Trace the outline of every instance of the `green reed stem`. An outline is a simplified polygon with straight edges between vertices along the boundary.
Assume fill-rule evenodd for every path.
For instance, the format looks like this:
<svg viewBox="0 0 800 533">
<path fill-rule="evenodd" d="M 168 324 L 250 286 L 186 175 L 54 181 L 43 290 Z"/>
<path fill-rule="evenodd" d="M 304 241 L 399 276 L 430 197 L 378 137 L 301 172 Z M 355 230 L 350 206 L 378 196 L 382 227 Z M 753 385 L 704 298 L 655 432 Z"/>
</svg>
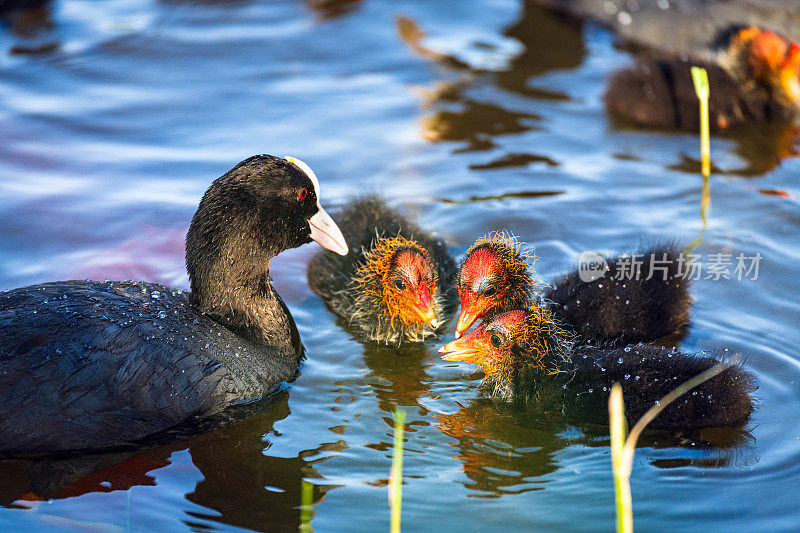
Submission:
<svg viewBox="0 0 800 533">
<path fill-rule="evenodd" d="M 701 190 L 701 199 L 700 214 L 702 226 L 698 238 L 691 242 L 684 250 L 684 254 L 688 256 L 693 250 L 703 242 L 704 235 L 708 227 L 708 218 L 710 211 L 711 204 L 710 199 L 710 180 L 708 176 L 703 176 L 703 182 Z"/>
<path fill-rule="evenodd" d="M 304 479 L 301 482 L 301 491 L 300 522 L 299 531 L 306 533 L 311 533 L 313 529 L 311 522 L 313 515 L 313 484 Z"/>
<path fill-rule="evenodd" d="M 632 499 L 629 481 L 625 476 L 625 469 L 622 463 L 627 428 L 624 413 L 624 405 L 622 389 L 619 383 L 615 383 L 612 388 L 609 404 L 611 447 L 612 466 L 614 481 L 617 524 L 617 533 L 632 532 Z"/>
<path fill-rule="evenodd" d="M 632 500 L 630 485 L 630 478 L 636 443 L 640 435 L 647 425 L 672 402 L 693 388 L 712 378 L 731 366 L 735 361 L 719 363 L 685 382 L 666 395 L 645 413 L 634 426 L 626 437 L 623 394 L 619 383 L 614 383 L 609 400 L 610 430 L 611 440 L 612 467 L 614 479 L 617 526 L 617 533 L 633 533 Z"/>
<path fill-rule="evenodd" d="M 699 67 L 691 67 L 691 73 L 695 90 L 700 103 L 700 125 L 701 147 L 702 169 L 702 175 L 707 178 L 710 174 L 710 146 L 709 123 L 709 107 L 708 107 L 710 92 L 707 70 Z"/>
<path fill-rule="evenodd" d="M 706 69 L 698 67 L 691 67 L 691 73 L 695 91 L 699 101 L 701 149 L 701 171 L 703 178 L 700 213 L 703 226 L 699 237 L 689 245 L 685 251 L 687 253 L 691 252 L 694 248 L 702 243 L 704 234 L 708 225 L 708 215 L 710 208 L 710 186 L 709 182 L 710 170 L 710 144 L 709 121 L 709 106 L 710 88 Z"/>
<path fill-rule="evenodd" d="M 395 422 L 392 465 L 390 479 L 390 486 L 391 526 L 390 533 L 400 533 L 401 529 L 402 485 L 403 457 L 403 441 L 404 427 L 406 414 L 404 410 L 397 408 L 393 416 Z"/>
</svg>

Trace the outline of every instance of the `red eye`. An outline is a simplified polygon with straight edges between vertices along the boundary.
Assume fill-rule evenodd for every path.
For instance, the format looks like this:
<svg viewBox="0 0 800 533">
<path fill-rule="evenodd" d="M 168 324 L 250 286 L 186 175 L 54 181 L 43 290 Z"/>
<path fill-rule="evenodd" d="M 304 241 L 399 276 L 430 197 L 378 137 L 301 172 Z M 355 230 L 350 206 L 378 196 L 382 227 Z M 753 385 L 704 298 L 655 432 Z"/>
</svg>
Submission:
<svg viewBox="0 0 800 533">
<path fill-rule="evenodd" d="M 304 200 L 307 196 L 308 191 L 306 190 L 308 189 L 304 188 L 300 191 L 299 196 L 299 200 Z"/>
</svg>

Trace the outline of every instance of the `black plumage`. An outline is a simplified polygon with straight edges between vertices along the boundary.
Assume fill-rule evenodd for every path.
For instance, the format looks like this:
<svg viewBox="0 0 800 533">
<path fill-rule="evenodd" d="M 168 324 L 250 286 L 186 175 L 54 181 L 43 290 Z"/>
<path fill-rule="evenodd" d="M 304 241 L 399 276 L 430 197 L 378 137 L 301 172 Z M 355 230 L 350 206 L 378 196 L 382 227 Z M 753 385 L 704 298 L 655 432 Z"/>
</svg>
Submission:
<svg viewBox="0 0 800 533">
<path fill-rule="evenodd" d="M 347 205 L 338 219 L 338 223 L 350 246 L 350 253 L 345 257 L 322 251 L 312 258 L 308 268 L 308 278 L 311 288 L 342 321 L 346 328 L 358 339 L 393 344 L 419 341 L 438 332 L 451 316 L 456 304 L 455 278 L 457 265 L 448 252 L 444 242 L 435 238 L 388 206 L 379 197 L 371 196 L 355 200 Z M 369 263 L 392 262 L 393 252 L 410 247 L 418 247 L 426 252 L 438 279 L 433 301 L 438 323 L 437 328 L 429 325 L 410 326 L 398 320 L 390 320 L 387 316 L 388 311 L 382 297 L 380 284 L 387 281 L 376 277 L 364 280 L 361 273 L 367 270 L 376 271 Z"/>
<path fill-rule="evenodd" d="M 572 330 L 580 344 L 620 345 L 656 340 L 679 331 L 688 324 L 692 298 L 689 291 L 691 283 L 691 264 L 679 247 L 671 243 L 658 244 L 640 251 L 605 259 L 606 269 L 602 276 L 592 281 L 583 281 L 581 270 L 577 269 L 554 280 L 540 292 L 526 253 L 515 239 L 501 233 L 484 237 L 469 249 L 460 265 L 458 277 L 462 308 L 457 329 L 462 334 L 476 319 L 490 317 L 504 311 L 528 308 L 534 305 L 547 307 L 562 325 Z"/>
<path fill-rule="evenodd" d="M 685 256 L 676 245 L 663 244 L 636 253 L 615 257 L 606 261 L 608 268 L 604 276 L 592 281 L 581 281 L 580 272 L 576 271 L 555 280 L 553 286 L 545 289 L 544 297 L 556 318 L 573 329 L 581 342 L 621 345 L 655 340 L 675 333 L 688 324 L 692 298 L 690 294 L 691 272 Z"/>
<path fill-rule="evenodd" d="M 614 116 L 633 125 L 653 128 L 698 131 L 700 123 L 699 105 L 690 70 L 693 65 L 705 68 L 708 74 L 711 96 L 709 100 L 709 123 L 712 131 L 721 131 L 752 123 L 767 122 L 789 122 L 798 115 L 798 104 L 783 97 L 777 88 L 753 82 L 746 83 L 736 78 L 719 65 L 701 62 L 688 63 L 677 58 L 669 60 L 643 60 L 633 67 L 616 72 L 611 76 L 603 99 L 608 112 Z"/>
<path fill-rule="evenodd" d="M 719 355 L 691 355 L 664 347 L 641 344 L 613 349 L 579 349 L 571 359 L 574 369 L 565 391 L 565 403 L 576 411 L 597 413 L 603 421 L 607 420 L 608 406 L 608 393 L 613 383 L 619 382 L 623 389 L 626 416 L 629 428 L 658 401 L 678 386 L 725 360 Z M 716 376 L 692 389 L 665 408 L 648 427 L 675 431 L 711 427 L 732 427 L 746 424 L 753 410 L 752 393 L 755 389 L 755 378 L 738 363 L 731 363 L 729 367 Z"/>
<path fill-rule="evenodd" d="M 193 290 L 192 294 L 149 283 L 75 281 L 53 282 L 0 292 L 0 454 L 78 449 L 140 439 L 187 421 L 212 416 L 235 403 L 257 398 L 295 375 L 303 350 L 292 316 L 271 285 L 268 260 L 283 250 L 309 242 L 309 219 L 322 211 L 317 200 L 317 186 L 302 169 L 283 159 L 262 155 L 247 159 L 214 182 L 203 197 L 187 234 L 187 266 Z"/>
<path fill-rule="evenodd" d="M 468 362 L 479 366 L 487 374 L 480 388 L 486 395 L 496 400 L 510 403 L 533 404 L 564 412 L 571 418 L 582 423 L 608 423 L 608 399 L 613 383 L 622 385 L 629 425 L 635 423 L 647 410 L 680 385 L 726 359 L 718 356 L 685 354 L 665 347 L 642 344 L 619 347 L 581 345 L 546 309 L 535 307 L 511 310 L 496 315 L 465 336 L 442 347 L 443 359 Z M 667 407 L 648 427 L 676 431 L 718 427 L 740 426 L 747 422 L 753 410 L 752 393 L 755 389 L 755 378 L 731 357 L 721 373 L 692 389 Z"/>
<path fill-rule="evenodd" d="M 584 423 L 608 424 L 608 400 L 612 385 L 619 382 L 622 386 L 628 427 L 632 427 L 651 407 L 675 388 L 725 359 L 717 355 L 691 355 L 664 347 L 641 344 L 619 348 L 579 348 L 565 361 L 562 372 L 549 376 L 518 375 L 514 387 L 516 401 L 554 403 L 572 419 Z M 755 389 L 755 378 L 735 362 L 716 376 L 692 389 L 669 405 L 649 424 L 648 428 L 677 432 L 712 427 L 736 427 L 744 425 L 749 419 L 753 411 L 752 393 Z M 489 379 L 484 387 L 490 389 L 496 385 Z"/>
<path fill-rule="evenodd" d="M 50 3 L 50 0 L 0 0 L 0 17 L 7 15 L 9 13 L 16 11 L 24 11 L 38 8 Z"/>
</svg>

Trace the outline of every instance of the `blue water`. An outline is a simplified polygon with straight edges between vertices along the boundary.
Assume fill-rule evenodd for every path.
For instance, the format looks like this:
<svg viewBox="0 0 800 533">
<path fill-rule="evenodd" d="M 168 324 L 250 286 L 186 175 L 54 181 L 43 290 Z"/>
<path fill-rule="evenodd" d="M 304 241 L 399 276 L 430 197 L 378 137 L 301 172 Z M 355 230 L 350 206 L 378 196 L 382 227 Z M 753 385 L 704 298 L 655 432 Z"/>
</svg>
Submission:
<svg viewBox="0 0 800 533">
<path fill-rule="evenodd" d="M 323 203 L 333 214 L 355 193 L 374 191 L 449 243 L 455 256 L 488 230 L 507 229 L 531 244 L 539 273 L 545 281 L 572 267 L 581 251 L 621 252 L 661 237 L 703 242 L 695 249 L 705 261 L 714 253 L 761 255 L 758 280 L 698 280 L 693 289 L 692 327 L 679 346 L 688 351 L 726 348 L 745 355 L 748 368 L 758 376 L 757 410 L 745 432 L 721 431 L 707 439 L 728 445 L 681 447 L 657 434 L 646 435 L 636 453 L 632 477 L 635 523 L 638 531 L 793 531 L 800 523 L 797 481 L 800 470 L 800 280 L 800 220 L 796 131 L 762 127 L 713 141 L 708 226 L 703 232 L 697 136 L 616 129 L 606 116 L 601 101 L 606 75 L 630 60 L 603 28 L 563 20 L 520 1 L 205 1 L 61 0 L 52 5 L 53 28 L 35 42 L 59 46 L 39 54 L 10 53 L 24 40 L 7 27 L 0 30 L 0 289 L 60 279 L 143 279 L 186 289 L 183 238 L 199 198 L 213 179 L 255 152 L 297 156 L 310 164 L 321 180 Z M 388 529 L 387 485 L 395 407 L 407 410 L 403 523 L 405 531 L 609 531 L 615 523 L 609 449 L 603 428 L 575 427 L 560 413 L 510 410 L 479 399 L 480 378 L 470 367 L 439 360 L 436 342 L 403 353 L 361 344 L 344 332 L 305 284 L 305 264 L 319 248 L 310 245 L 284 253 L 271 265 L 276 287 L 292 311 L 309 355 L 298 380 L 267 411 L 246 421 L 172 446 L 47 462 L 3 461 L 0 466 L 0 529 L 12 531 L 104 531 L 297 530 L 301 478 L 315 483 L 313 527 L 319 531 L 379 531 Z"/>
</svg>

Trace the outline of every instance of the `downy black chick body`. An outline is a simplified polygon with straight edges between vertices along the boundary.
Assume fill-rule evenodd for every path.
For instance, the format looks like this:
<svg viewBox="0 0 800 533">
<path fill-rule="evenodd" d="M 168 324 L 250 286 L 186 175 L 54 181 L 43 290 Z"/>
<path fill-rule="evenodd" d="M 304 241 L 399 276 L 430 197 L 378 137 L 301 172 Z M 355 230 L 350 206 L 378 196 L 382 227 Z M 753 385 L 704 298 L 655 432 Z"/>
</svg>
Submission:
<svg viewBox="0 0 800 533">
<path fill-rule="evenodd" d="M 607 269 L 603 276 L 591 281 L 583 281 L 578 270 L 555 280 L 552 286 L 545 289 L 543 295 L 555 317 L 563 323 L 572 327 L 577 334 L 579 343 L 593 343 L 620 346 L 633 343 L 653 341 L 677 332 L 689 323 L 689 314 L 693 300 L 689 291 L 691 284 L 690 272 L 681 249 L 672 244 L 661 244 L 640 252 L 615 257 L 605 261 Z"/>
<path fill-rule="evenodd" d="M 630 426 L 673 389 L 725 359 L 717 356 L 696 356 L 657 346 L 640 344 L 623 347 L 595 347 L 575 345 L 575 339 L 545 308 L 533 307 L 503 312 L 491 318 L 463 337 L 440 348 L 446 360 L 466 362 L 477 365 L 487 374 L 480 388 L 488 396 L 499 401 L 515 403 L 533 403 L 561 411 L 582 423 L 608 423 L 608 399 L 613 383 L 621 383 L 624 394 L 626 415 Z M 650 428 L 679 432 L 710 427 L 734 427 L 747 422 L 753 410 L 752 392 L 755 388 L 755 379 L 738 364 L 732 364 L 716 376 L 694 388 L 671 404 L 650 424 Z"/>
</svg>

